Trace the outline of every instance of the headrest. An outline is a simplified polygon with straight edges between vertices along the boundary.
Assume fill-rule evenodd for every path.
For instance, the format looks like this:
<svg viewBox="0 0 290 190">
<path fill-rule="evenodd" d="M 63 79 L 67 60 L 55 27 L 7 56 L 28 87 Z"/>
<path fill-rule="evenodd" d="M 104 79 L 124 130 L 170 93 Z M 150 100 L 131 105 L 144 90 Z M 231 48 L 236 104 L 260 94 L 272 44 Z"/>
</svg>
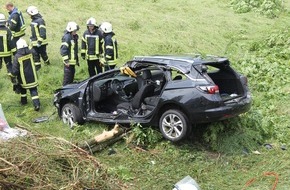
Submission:
<svg viewBox="0 0 290 190">
<path fill-rule="evenodd" d="M 150 70 L 144 70 L 142 76 L 142 78 L 146 80 L 147 79 L 151 79 L 152 75 Z"/>
</svg>

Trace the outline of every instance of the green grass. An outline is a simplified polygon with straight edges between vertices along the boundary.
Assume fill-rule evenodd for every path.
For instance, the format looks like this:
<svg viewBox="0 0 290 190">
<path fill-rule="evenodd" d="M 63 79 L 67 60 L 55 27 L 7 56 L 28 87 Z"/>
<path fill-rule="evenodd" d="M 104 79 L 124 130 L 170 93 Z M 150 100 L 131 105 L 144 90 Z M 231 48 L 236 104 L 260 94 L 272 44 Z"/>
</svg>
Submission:
<svg viewBox="0 0 290 190">
<path fill-rule="evenodd" d="M 120 56 L 119 65 L 130 59 L 135 55 L 193 53 L 209 54 L 229 57 L 232 61 L 233 67 L 247 75 L 254 100 L 251 112 L 226 124 L 216 123 L 195 130 L 194 138 L 180 144 L 175 145 L 164 140 L 151 144 L 145 152 L 136 150 L 133 145 L 121 141 L 112 146 L 118 153 L 108 156 L 108 149 L 94 155 L 102 163 L 108 167 L 108 172 L 117 177 L 131 189 L 171 189 L 174 184 L 187 175 L 193 177 L 203 189 L 213 190 L 218 189 L 242 189 L 247 181 L 255 177 L 257 180 L 246 189 L 271 189 L 274 182 L 274 177 L 262 177 L 264 172 L 276 172 L 279 176 L 277 190 L 287 190 L 290 185 L 289 150 L 282 151 L 279 147 L 283 144 L 290 146 L 289 120 L 290 110 L 288 105 L 290 92 L 289 79 L 289 60 L 276 58 L 282 52 L 263 45 L 264 41 L 275 34 L 280 30 L 285 31 L 290 40 L 288 29 L 290 25 L 289 1 L 284 3 L 287 10 L 277 18 L 270 19 L 256 12 L 240 14 L 235 13 L 228 0 L 215 1 L 211 0 L 199 1 L 181 0 L 150 0 L 146 1 L 136 0 L 119 1 L 108 0 L 104 2 L 90 0 L 84 1 L 65 1 L 47 0 L 34 2 L 46 20 L 49 40 L 48 51 L 51 62 L 50 66 L 43 65 L 39 73 L 39 93 L 42 107 L 40 112 L 35 112 L 30 99 L 28 106 L 19 106 L 20 96 L 12 92 L 12 85 L 6 75 L 5 66 L 0 73 L 1 103 L 7 119 L 12 127 L 16 123 L 25 126 L 29 130 L 64 138 L 74 143 L 90 138 L 108 127 L 98 123 L 87 123 L 72 130 L 65 126 L 58 117 L 52 104 L 53 98 L 53 91 L 61 86 L 63 75 L 63 66 L 59 52 L 62 35 L 68 21 L 76 21 L 81 27 L 79 35 L 86 29 L 85 23 L 89 17 L 94 16 L 99 24 L 104 21 L 111 21 L 119 43 Z M 76 79 L 81 80 L 88 77 L 86 62 L 81 60 L 81 66 L 76 68 Z M 46 122 L 37 124 L 33 123 L 33 118 L 51 115 L 50 120 Z M 23 12 L 31 5 L 29 1 L 25 0 L 16 4 Z M 270 150 L 264 149 L 263 143 L 272 143 L 275 147 Z M 262 44 L 259 50 L 249 51 L 255 43 Z M 285 51 L 289 48 L 289 41 L 283 39 L 282 43 Z M 259 145 L 251 136 L 256 133 L 259 137 Z M 251 151 L 259 150 L 262 155 L 255 155 Z M 28 27 L 30 20 L 25 13 L 25 19 Z M 25 39 L 29 39 L 30 30 L 28 29 Z M 250 150 L 247 154 L 242 151 L 246 149 Z M 272 66 L 277 59 L 277 67 Z"/>
</svg>

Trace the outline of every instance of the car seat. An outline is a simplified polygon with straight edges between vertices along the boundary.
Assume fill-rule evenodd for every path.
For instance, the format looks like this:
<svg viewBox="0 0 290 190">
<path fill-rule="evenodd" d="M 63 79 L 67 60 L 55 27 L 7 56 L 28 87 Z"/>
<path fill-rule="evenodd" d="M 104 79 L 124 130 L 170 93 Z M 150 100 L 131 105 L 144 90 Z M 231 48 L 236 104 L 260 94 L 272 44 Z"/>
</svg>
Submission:
<svg viewBox="0 0 290 190">
<path fill-rule="evenodd" d="M 136 79 L 138 84 L 138 89 L 141 89 L 142 87 L 143 86 L 149 82 L 150 80 L 151 82 L 152 76 L 151 71 L 148 69 L 144 70 L 143 69 L 142 75 L 138 75 Z"/>
<path fill-rule="evenodd" d="M 126 110 L 133 111 L 133 113 L 138 113 L 141 109 L 141 105 L 145 98 L 151 96 L 155 95 L 154 94 L 155 87 L 154 84 L 150 83 L 148 83 L 141 87 L 141 89 L 134 95 L 133 99 L 129 102 L 124 102 L 117 105 L 117 110 Z"/>
</svg>

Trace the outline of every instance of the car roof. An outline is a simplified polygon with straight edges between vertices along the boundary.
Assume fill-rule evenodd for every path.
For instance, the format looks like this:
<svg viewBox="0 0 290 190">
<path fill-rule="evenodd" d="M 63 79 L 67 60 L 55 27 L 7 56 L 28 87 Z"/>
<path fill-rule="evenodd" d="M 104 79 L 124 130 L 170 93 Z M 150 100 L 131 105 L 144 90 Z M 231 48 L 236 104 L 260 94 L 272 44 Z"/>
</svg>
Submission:
<svg viewBox="0 0 290 190">
<path fill-rule="evenodd" d="M 155 64 L 167 66 L 171 67 L 184 68 L 188 68 L 192 66 L 193 65 L 200 65 L 204 64 L 208 65 L 223 64 L 227 64 L 228 66 L 229 62 L 228 59 L 224 57 L 210 56 L 202 57 L 199 55 L 154 55 L 152 56 L 136 56 L 132 59 L 135 61 L 142 62 L 149 62 Z"/>
</svg>

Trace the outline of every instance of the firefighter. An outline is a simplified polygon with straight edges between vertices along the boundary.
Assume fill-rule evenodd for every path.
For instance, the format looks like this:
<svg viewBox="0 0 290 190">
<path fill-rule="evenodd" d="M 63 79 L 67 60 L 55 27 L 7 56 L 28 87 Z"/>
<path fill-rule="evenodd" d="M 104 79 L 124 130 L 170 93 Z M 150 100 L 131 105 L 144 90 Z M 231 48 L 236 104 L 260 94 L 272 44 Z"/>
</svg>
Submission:
<svg viewBox="0 0 290 190">
<path fill-rule="evenodd" d="M 13 39 L 12 38 L 13 47 L 16 47 L 16 43 L 19 38 L 25 35 L 25 32 L 26 28 L 23 16 L 20 10 L 16 9 L 18 8 L 14 6 L 13 3 L 9 2 L 5 4 L 5 6 L 8 11 L 9 15 L 8 22 L 7 24 L 12 33 Z M 14 53 L 16 52 L 16 48 L 12 49 L 13 54 Z"/>
<path fill-rule="evenodd" d="M 26 42 L 23 38 L 21 38 L 17 41 L 16 46 L 17 50 L 13 60 L 12 71 L 13 76 L 17 78 L 17 80 L 18 84 L 14 84 L 18 86 L 17 90 L 18 89 L 20 91 L 21 97 L 21 104 L 23 105 L 27 104 L 27 89 L 29 89 L 35 111 L 39 111 L 40 109 L 40 102 L 37 89 L 38 84 L 38 80 L 35 65 L 33 60 L 33 56 L 31 50 L 30 51 Z"/>
<path fill-rule="evenodd" d="M 45 22 L 43 19 L 36 6 L 30 6 L 27 8 L 27 12 L 30 16 L 32 21 L 31 21 L 30 27 L 31 25 L 31 35 L 30 39 L 34 58 L 34 62 L 36 66 L 36 70 L 38 70 L 41 68 L 41 64 L 40 57 L 41 56 L 45 64 L 48 65 L 50 64 L 46 49 L 48 42 L 47 43 L 46 28 Z"/>
<path fill-rule="evenodd" d="M 78 52 L 78 38 L 77 31 L 79 30 L 79 26 L 74 22 L 68 22 L 65 32 L 62 38 L 62 41 L 60 49 L 60 53 L 62 57 L 64 65 L 64 71 L 63 86 L 67 84 L 69 84 L 73 82 L 75 73 L 75 65 L 79 65 Z"/>
<path fill-rule="evenodd" d="M 9 76 L 11 76 L 12 64 L 12 54 L 11 50 L 12 48 L 13 50 L 11 40 L 12 42 L 12 34 L 10 30 L 6 26 L 6 19 L 4 14 L 0 14 L 0 70 L 2 67 L 2 63 L 4 59 L 4 63 L 5 62 L 7 70 Z"/>
<path fill-rule="evenodd" d="M 108 22 L 103 22 L 100 27 L 103 32 L 103 55 L 101 61 L 105 68 L 105 71 L 112 69 L 114 69 L 117 63 L 116 64 L 117 57 L 118 59 L 118 54 L 117 41 L 115 37 L 115 34 L 112 29 L 112 24 Z"/>
<path fill-rule="evenodd" d="M 87 20 L 86 25 L 87 25 L 87 29 L 83 34 L 82 40 L 81 55 L 82 59 L 86 59 L 87 60 L 89 76 L 93 76 L 102 72 L 102 67 L 99 60 L 101 53 L 102 53 L 101 48 L 102 48 L 101 41 L 102 40 L 101 35 L 102 37 L 101 31 L 100 31 L 95 18 L 92 17 Z"/>
</svg>

